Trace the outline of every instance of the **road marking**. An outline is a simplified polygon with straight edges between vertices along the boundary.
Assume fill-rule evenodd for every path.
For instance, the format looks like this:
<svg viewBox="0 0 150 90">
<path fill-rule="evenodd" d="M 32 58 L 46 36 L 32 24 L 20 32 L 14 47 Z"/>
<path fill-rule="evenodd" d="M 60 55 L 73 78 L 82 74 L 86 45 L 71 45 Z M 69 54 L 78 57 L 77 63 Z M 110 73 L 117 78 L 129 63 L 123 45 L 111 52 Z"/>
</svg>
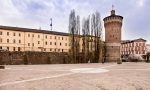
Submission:
<svg viewBox="0 0 150 90">
<path fill-rule="evenodd" d="M 33 78 L 33 79 L 28 79 L 28 80 L 14 81 L 14 82 L 6 82 L 6 83 L 2 83 L 2 84 L 0 84 L 0 87 L 2 87 L 2 86 L 7 86 L 7 85 L 14 85 L 14 84 L 25 83 L 25 82 L 38 81 L 38 80 L 43 80 L 43 79 L 51 79 L 51 78 L 62 77 L 62 76 L 68 76 L 73 74 L 77 74 L 75 72 L 67 73 L 66 74 L 60 74 L 60 75 L 51 76 L 51 77 L 40 77 L 40 78 Z M 109 65 L 109 66 L 104 66 L 104 67 L 101 67 L 97 69 L 108 68 L 108 67 L 112 67 L 117 65 Z M 18 70 L 24 70 L 24 69 L 18 69 Z M 34 69 L 29 69 L 29 70 L 34 70 Z M 11 69 L 11 70 L 15 70 L 15 69 Z M 57 70 L 54 70 L 54 71 L 57 71 Z M 17 70 L 17 69 L 16 69 Z M 58 70 L 59 71 L 59 70 Z"/>
<path fill-rule="evenodd" d="M 149 68 L 147 69 L 110 69 L 113 70 L 150 70 Z"/>
<path fill-rule="evenodd" d="M 76 73 L 65 73 L 67 74 L 62 74 L 49 77 L 44 77 L 36 78 L 25 80 L 12 82 L 8 82 L 0 84 L 0 87 L 10 85 L 22 83 L 26 82 L 39 81 L 37 80 L 49 79 L 59 77 L 71 75 Z"/>
<path fill-rule="evenodd" d="M 100 69 L 107 68 L 115 66 L 117 66 L 116 63 L 115 65 L 111 65 L 102 67 L 100 67 Z"/>
<path fill-rule="evenodd" d="M 0 69 L 3 70 L 22 70 L 25 71 L 23 70 L 35 71 L 70 71 L 68 70 L 46 70 L 34 69 L 15 69 L 8 68 L 4 69 Z"/>
</svg>

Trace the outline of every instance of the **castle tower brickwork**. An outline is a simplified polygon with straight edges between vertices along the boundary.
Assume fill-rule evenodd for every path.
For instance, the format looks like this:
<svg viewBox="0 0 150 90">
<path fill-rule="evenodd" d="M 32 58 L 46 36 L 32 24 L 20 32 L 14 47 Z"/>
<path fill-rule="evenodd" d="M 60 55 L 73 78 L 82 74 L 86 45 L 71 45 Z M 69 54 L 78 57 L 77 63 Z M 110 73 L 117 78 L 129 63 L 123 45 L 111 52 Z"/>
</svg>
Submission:
<svg viewBox="0 0 150 90">
<path fill-rule="evenodd" d="M 121 54 L 121 50 L 120 52 L 121 46 L 121 32 L 123 17 L 115 14 L 115 10 L 113 8 L 111 11 L 111 15 L 104 18 L 103 21 L 104 19 L 105 34 L 105 38 L 106 52 L 106 56 L 105 54 L 106 61 L 110 61 L 108 62 L 114 61 L 112 62 L 119 60 L 120 60 Z"/>
</svg>

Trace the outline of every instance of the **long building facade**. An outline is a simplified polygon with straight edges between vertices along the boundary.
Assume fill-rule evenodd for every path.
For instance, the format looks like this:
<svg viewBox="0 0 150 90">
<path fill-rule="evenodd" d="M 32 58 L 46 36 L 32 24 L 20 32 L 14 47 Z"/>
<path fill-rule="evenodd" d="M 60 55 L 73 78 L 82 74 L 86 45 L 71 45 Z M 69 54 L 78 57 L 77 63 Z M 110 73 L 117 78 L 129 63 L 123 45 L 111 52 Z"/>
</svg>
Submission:
<svg viewBox="0 0 150 90">
<path fill-rule="evenodd" d="M 146 53 L 146 40 L 145 40 L 141 38 L 133 40 L 128 40 L 122 41 L 121 46 L 121 54 L 122 56 L 133 55 L 145 55 Z"/>
<path fill-rule="evenodd" d="M 69 35 L 68 33 L 64 33 L 60 32 L 50 31 L 34 29 L 22 28 L 16 27 L 4 26 L 0 26 L 0 48 L 1 50 L 16 51 L 35 51 L 52 52 L 68 52 L 69 48 Z"/>
</svg>

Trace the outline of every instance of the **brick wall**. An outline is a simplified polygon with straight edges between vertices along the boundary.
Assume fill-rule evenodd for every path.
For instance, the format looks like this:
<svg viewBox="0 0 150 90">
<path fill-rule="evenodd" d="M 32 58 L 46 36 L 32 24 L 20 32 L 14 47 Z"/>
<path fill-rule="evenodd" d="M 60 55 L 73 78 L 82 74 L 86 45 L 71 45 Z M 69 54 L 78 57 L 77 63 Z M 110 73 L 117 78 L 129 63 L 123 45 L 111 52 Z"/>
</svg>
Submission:
<svg viewBox="0 0 150 90">
<path fill-rule="evenodd" d="M 69 63 L 71 62 L 69 58 L 67 53 L 56 53 L 50 52 L 52 53 L 44 52 L 0 52 L 0 64 L 13 65 L 21 64 L 25 64 L 26 61 L 28 65 L 29 64 L 58 64 Z M 25 59 L 25 56 L 27 60 L 25 61 L 24 57 Z"/>
</svg>

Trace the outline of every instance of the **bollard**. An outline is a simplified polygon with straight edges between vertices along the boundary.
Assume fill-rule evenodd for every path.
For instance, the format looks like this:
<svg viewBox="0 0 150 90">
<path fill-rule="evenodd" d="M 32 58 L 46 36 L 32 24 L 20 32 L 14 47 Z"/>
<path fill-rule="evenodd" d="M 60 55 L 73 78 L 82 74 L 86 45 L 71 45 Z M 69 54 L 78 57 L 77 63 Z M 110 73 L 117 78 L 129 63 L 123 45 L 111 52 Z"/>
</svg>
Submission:
<svg viewBox="0 0 150 90">
<path fill-rule="evenodd" d="M 117 64 L 122 64 L 122 61 L 119 59 L 121 58 L 117 59 Z"/>
<path fill-rule="evenodd" d="M 5 69 L 5 66 L 0 65 L 0 69 Z"/>
</svg>

